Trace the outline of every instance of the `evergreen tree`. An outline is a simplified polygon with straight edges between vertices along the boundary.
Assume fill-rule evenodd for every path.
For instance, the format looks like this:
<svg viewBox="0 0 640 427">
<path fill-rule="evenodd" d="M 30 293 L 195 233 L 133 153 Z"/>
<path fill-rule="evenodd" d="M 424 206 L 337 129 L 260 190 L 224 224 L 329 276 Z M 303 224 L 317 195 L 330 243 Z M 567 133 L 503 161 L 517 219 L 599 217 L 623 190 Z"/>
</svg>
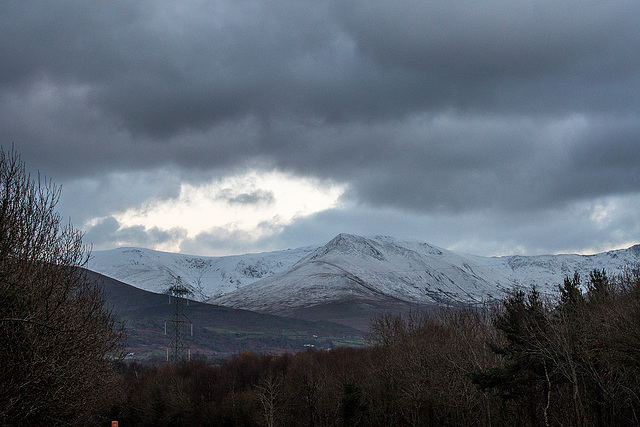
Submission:
<svg viewBox="0 0 640 427">
<path fill-rule="evenodd" d="M 590 304 L 603 304 L 607 302 L 612 298 L 613 294 L 612 284 L 609 279 L 604 269 L 600 270 L 595 269 L 590 272 L 590 278 L 587 291 L 588 300 Z"/>
<path fill-rule="evenodd" d="M 544 304 L 539 293 L 534 287 L 527 295 L 519 289 L 502 301 L 502 310 L 497 313 L 494 319 L 494 325 L 502 337 L 502 341 L 492 343 L 492 350 L 503 357 L 503 365 L 474 373 L 471 378 L 482 389 L 496 389 L 505 400 L 517 401 L 516 410 L 516 417 L 522 421 L 530 422 L 535 425 L 545 417 L 549 392 L 548 367 L 542 349 L 546 341 L 544 337 L 549 327 Z"/>
<path fill-rule="evenodd" d="M 581 281 L 579 273 L 576 270 L 572 279 L 565 277 L 563 285 L 559 285 L 560 298 L 558 304 L 558 310 L 571 314 L 583 308 L 585 303 L 585 299 L 581 289 Z"/>
</svg>

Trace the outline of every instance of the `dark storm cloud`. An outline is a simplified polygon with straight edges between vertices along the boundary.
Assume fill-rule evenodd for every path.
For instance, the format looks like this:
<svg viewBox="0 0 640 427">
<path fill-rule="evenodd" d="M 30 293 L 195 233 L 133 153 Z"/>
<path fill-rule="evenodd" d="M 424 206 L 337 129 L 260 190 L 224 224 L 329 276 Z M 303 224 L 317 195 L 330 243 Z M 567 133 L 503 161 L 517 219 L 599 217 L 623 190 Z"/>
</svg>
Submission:
<svg viewBox="0 0 640 427">
<path fill-rule="evenodd" d="M 260 0 L 179 2 L 174 1 L 108 1 L 5 1 L 0 4 L 0 135 L 3 145 L 14 143 L 30 165 L 70 183 L 75 192 L 64 200 L 85 218 L 109 216 L 108 209 L 123 210 L 143 200 L 175 197 L 181 182 L 208 179 L 244 168 L 274 168 L 349 185 L 345 197 L 364 206 L 435 215 L 490 212 L 497 217 L 533 211 L 560 212 L 571 204 L 609 196 L 634 195 L 640 192 L 640 50 L 640 2 L 628 0 L 609 2 L 566 0 L 518 1 L 322 1 Z M 237 203 L 269 202 L 268 194 L 245 194 L 228 200 Z M 131 178 L 135 170 L 137 178 L 123 198 L 121 177 Z"/>
<path fill-rule="evenodd" d="M 530 118 L 523 116 L 439 116 L 419 116 L 413 119 L 359 126 L 340 126 L 332 131 L 290 133 L 290 139 L 305 140 L 306 145 L 313 148 L 307 152 L 299 152 L 299 157 L 283 157 L 281 163 L 289 167 L 334 177 L 351 183 L 360 200 L 376 205 L 392 205 L 411 208 L 418 211 L 461 210 L 489 207 L 510 210 L 544 208 L 590 197 L 599 197 L 610 193 L 633 192 L 640 190 L 640 169 L 636 160 L 640 144 L 633 144 L 639 137 L 640 126 L 620 119 L 595 120 L 591 123 L 579 115 L 556 119 Z"/>
<path fill-rule="evenodd" d="M 326 4 L 310 2 L 199 2 L 187 5 L 170 2 L 126 2 L 106 3 L 90 2 L 45 2 L 5 3 L 2 7 L 2 37 L 8 41 L 0 53 L 5 60 L 0 75 L 0 82 L 6 86 L 22 87 L 45 77 L 56 84 L 88 85 L 88 99 L 132 132 L 147 134 L 154 137 L 172 135 L 187 129 L 201 130 L 230 117 L 238 117 L 274 108 L 273 101 L 291 105 L 305 91 L 330 83 L 328 63 L 319 63 L 336 59 L 333 51 L 325 52 L 332 40 L 332 27 L 321 20 L 326 16 Z"/>
<path fill-rule="evenodd" d="M 510 2 L 490 0 L 481 2 L 451 1 L 422 2 L 417 0 L 404 2 L 402 7 L 390 2 L 373 0 L 342 3 L 344 21 L 355 37 L 361 50 L 382 63 L 411 68 L 430 74 L 445 73 L 468 78 L 501 78 L 507 75 L 527 77 L 538 74 L 550 74 L 574 67 L 582 60 L 601 53 L 615 36 L 638 35 L 633 16 L 638 6 L 626 1 L 630 9 L 611 8 L 609 4 L 591 1 L 533 2 L 514 1 Z"/>
</svg>

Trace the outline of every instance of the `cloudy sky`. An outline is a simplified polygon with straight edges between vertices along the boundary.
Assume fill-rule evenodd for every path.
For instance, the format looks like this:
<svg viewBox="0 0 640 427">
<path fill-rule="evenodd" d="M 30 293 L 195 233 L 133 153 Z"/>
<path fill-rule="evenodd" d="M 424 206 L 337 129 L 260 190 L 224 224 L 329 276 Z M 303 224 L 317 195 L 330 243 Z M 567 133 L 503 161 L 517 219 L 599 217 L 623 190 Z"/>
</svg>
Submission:
<svg viewBox="0 0 640 427">
<path fill-rule="evenodd" d="M 14 146 L 30 170 L 38 170 L 63 186 L 59 211 L 81 229 L 95 250 L 131 245 L 207 256 L 274 250 L 324 243 L 340 232 L 368 235 L 389 235 L 480 255 L 529 254 L 569 252 L 590 253 L 640 244 L 640 3 L 636 0 L 483 0 L 383 0 L 29 1 L 0 1 L 0 143 L 5 149 Z"/>
</svg>

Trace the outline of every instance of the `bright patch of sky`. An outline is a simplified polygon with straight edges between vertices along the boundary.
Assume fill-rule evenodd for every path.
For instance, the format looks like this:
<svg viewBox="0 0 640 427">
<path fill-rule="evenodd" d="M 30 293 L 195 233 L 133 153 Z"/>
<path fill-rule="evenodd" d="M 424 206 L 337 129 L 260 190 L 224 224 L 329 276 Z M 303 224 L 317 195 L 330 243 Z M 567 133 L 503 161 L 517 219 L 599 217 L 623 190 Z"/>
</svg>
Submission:
<svg viewBox="0 0 640 427">
<path fill-rule="evenodd" d="M 324 183 L 315 180 L 296 177 L 280 172 L 255 171 L 214 180 L 200 185 L 182 183 L 178 197 L 152 200 L 141 205 L 113 215 L 122 228 L 135 227 L 142 227 L 146 230 L 156 228 L 162 231 L 183 230 L 179 237 L 171 241 L 159 243 L 154 249 L 173 251 L 177 251 L 184 239 L 192 239 L 201 234 L 213 229 L 253 236 L 257 240 L 277 231 L 293 221 L 337 206 L 344 191 L 344 186 Z"/>
</svg>

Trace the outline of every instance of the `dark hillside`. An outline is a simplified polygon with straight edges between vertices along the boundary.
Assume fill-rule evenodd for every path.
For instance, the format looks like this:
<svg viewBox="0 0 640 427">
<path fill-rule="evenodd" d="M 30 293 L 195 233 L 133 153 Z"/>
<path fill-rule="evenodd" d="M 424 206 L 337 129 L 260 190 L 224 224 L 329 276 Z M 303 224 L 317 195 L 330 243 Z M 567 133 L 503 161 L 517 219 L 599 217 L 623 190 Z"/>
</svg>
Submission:
<svg viewBox="0 0 640 427">
<path fill-rule="evenodd" d="M 184 311 L 193 324 L 194 335 L 189 342 L 192 356 L 223 357 L 227 355 L 249 350 L 258 353 L 279 353 L 285 351 L 297 351 L 312 346 L 316 348 L 329 348 L 342 345 L 351 346 L 363 346 L 362 331 L 347 326 L 325 321 L 311 321 L 288 318 L 190 301 Z M 164 334 L 165 320 L 170 320 L 174 309 L 168 296 L 145 291 L 91 271 L 88 271 L 89 276 L 104 287 L 105 292 L 117 318 L 125 322 L 128 337 L 127 348 L 135 358 L 164 357 L 172 336 Z"/>
<path fill-rule="evenodd" d="M 308 321 L 329 321 L 357 329 L 363 332 L 368 332 L 373 317 L 381 315 L 407 315 L 412 312 L 417 313 L 434 311 L 439 307 L 435 304 L 413 304 L 395 299 L 391 298 L 382 298 L 378 300 L 362 300 L 354 299 L 337 302 L 330 302 L 309 307 L 299 308 L 293 311 L 289 316 Z"/>
</svg>

